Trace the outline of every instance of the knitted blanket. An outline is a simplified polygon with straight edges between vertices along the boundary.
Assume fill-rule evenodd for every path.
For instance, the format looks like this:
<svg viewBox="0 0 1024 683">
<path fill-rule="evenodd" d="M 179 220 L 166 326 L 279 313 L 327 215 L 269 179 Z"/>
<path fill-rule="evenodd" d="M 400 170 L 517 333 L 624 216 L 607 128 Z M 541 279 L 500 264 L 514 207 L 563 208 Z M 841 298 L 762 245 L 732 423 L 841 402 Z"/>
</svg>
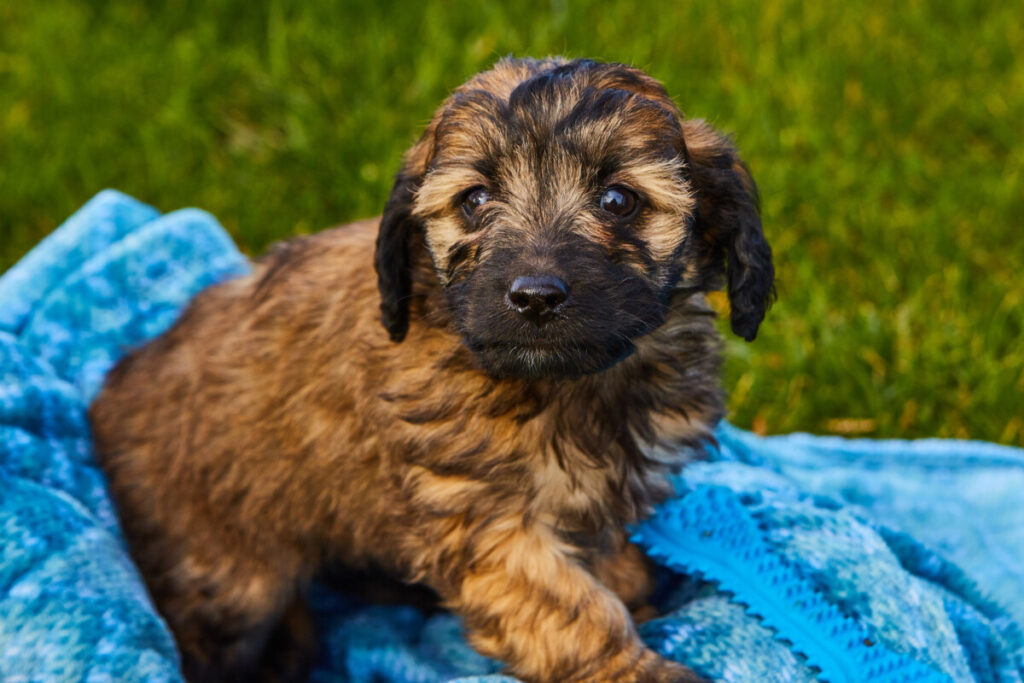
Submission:
<svg viewBox="0 0 1024 683">
<path fill-rule="evenodd" d="M 1024 451 L 979 442 L 846 440 L 800 435 L 762 438 L 723 424 L 704 461 L 688 467 L 674 480 L 679 495 L 634 529 L 634 538 L 660 566 L 657 605 L 664 615 L 639 627 L 649 646 L 717 681 L 1024 682 Z M 165 215 L 112 190 L 99 194 L 0 279 L 0 681 L 178 681 L 181 677 L 174 642 L 126 552 L 112 501 L 92 457 L 86 408 L 119 355 L 166 329 L 198 290 L 246 271 L 249 266 L 212 215 L 187 209 Z M 458 619 L 450 614 L 425 615 L 412 607 L 374 605 L 318 585 L 312 594 L 322 639 L 314 681 L 367 682 L 501 681 L 500 666 L 467 648 Z"/>
</svg>

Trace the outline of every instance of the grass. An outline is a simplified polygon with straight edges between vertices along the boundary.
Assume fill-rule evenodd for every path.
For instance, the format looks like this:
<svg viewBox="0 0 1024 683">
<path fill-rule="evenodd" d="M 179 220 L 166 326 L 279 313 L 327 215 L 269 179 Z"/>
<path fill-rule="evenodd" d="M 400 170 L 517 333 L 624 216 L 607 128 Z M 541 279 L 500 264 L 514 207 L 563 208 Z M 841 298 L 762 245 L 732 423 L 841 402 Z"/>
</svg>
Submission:
<svg viewBox="0 0 1024 683">
<path fill-rule="evenodd" d="M 505 7 L 473 1 L 360 3 L 218 0 L 151 3 L 0 0 L 0 270 L 4 269 L 98 190 L 114 186 L 166 210 L 194 204 L 214 212 L 249 253 L 276 239 L 380 212 L 400 156 L 449 89 L 504 54 L 586 56 L 635 63 L 663 81 L 689 115 L 705 117 L 734 135 L 761 188 L 765 226 L 777 257 L 779 299 L 755 344 L 730 341 L 726 378 L 734 422 L 766 433 L 799 430 L 880 436 L 968 436 L 1024 446 L 1024 190 L 1024 23 L 1014 3 L 955 0 L 895 3 L 720 2 L 524 2 Z"/>
</svg>

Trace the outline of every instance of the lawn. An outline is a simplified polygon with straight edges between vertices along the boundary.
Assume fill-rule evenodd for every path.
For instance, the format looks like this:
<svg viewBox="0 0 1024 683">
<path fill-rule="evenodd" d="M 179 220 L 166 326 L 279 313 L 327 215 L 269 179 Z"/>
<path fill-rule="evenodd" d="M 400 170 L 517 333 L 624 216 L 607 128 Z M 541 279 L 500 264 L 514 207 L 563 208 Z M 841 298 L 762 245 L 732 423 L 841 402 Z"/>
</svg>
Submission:
<svg viewBox="0 0 1024 683">
<path fill-rule="evenodd" d="M 733 422 L 763 432 L 807 431 L 856 435 L 972 437 L 1024 446 L 1024 123 L 1024 14 L 1016 3 L 954 1 L 878 3 L 769 0 L 762 2 L 519 2 L 505 7 L 461 0 L 449 2 L 93 2 L 0 0 L 0 272 L 102 187 L 116 187 L 167 211 L 191 204 L 214 212 L 248 252 L 257 253 L 273 240 L 380 212 L 401 155 L 449 89 L 504 54 L 584 56 L 635 63 L 663 81 L 688 115 L 705 117 L 734 136 L 761 188 L 765 229 L 775 248 L 779 298 L 755 344 L 730 340 L 726 377 Z"/>
</svg>

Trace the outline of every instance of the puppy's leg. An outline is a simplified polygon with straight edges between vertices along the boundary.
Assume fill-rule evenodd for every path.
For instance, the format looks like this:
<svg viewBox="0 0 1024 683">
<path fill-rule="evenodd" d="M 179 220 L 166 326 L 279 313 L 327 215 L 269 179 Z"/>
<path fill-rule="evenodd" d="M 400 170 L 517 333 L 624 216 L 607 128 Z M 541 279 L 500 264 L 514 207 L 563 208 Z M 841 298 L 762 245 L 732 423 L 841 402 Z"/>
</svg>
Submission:
<svg viewBox="0 0 1024 683">
<path fill-rule="evenodd" d="M 152 591 L 158 607 L 169 623 L 181 650 L 185 677 L 190 683 L 260 681 L 305 681 L 313 646 L 313 628 L 304 606 L 297 598 L 294 574 L 280 571 L 281 567 L 248 557 L 192 553 L 168 571 L 150 574 Z"/>
<path fill-rule="evenodd" d="M 267 683 L 281 681 L 306 681 L 312 669 L 316 654 L 315 628 L 312 614 L 305 599 L 297 598 L 293 600 L 267 641 L 259 667 L 261 672 L 259 680 Z"/>
<path fill-rule="evenodd" d="M 525 526 L 521 515 L 492 522 L 486 528 L 474 530 L 470 538 L 460 531 L 450 534 L 453 553 L 459 547 L 472 549 L 462 566 L 454 568 L 454 575 L 431 577 L 452 608 L 464 617 L 472 644 L 484 654 L 506 661 L 512 674 L 531 682 L 620 683 L 693 682 L 701 680 L 686 668 L 661 658 L 641 644 L 624 604 L 588 572 L 573 556 L 573 548 L 562 542 L 548 527 L 537 523 Z"/>
<path fill-rule="evenodd" d="M 657 611 L 648 603 L 655 586 L 650 561 L 637 546 L 620 537 L 617 541 L 618 546 L 610 552 L 597 554 L 592 558 L 589 564 L 591 571 L 598 581 L 618 596 L 630 611 L 635 622 L 641 622 L 656 616 Z"/>
</svg>

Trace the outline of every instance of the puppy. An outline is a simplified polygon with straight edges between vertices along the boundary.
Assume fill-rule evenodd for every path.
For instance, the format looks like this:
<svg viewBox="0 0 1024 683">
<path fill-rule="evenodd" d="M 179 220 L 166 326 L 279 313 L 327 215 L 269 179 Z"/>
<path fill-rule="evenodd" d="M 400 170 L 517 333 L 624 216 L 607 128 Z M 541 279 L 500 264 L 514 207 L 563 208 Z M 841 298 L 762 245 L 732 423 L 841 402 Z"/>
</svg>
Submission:
<svg viewBox="0 0 1024 683">
<path fill-rule="evenodd" d="M 664 474 L 680 463 L 682 448 L 709 438 L 724 409 L 718 378 L 720 341 L 702 293 L 727 283 L 733 331 L 752 341 L 772 296 L 773 267 L 759 219 L 755 186 L 731 144 L 701 121 L 685 120 L 659 83 L 633 67 L 587 61 L 505 59 L 453 92 L 406 157 L 382 216 L 283 244 L 254 266 L 254 273 L 200 293 L 171 330 L 119 362 L 91 410 L 97 451 L 111 483 L 132 550 L 158 608 L 176 635 L 190 681 L 302 679 L 301 651 L 312 639 L 302 590 L 326 563 L 387 572 L 407 582 L 425 582 L 464 620 L 471 644 L 525 681 L 696 681 L 694 673 L 653 653 L 640 642 L 627 608 L 642 605 L 650 586 L 642 554 L 626 542 L 624 526 L 643 517 L 670 492 Z"/>
</svg>

